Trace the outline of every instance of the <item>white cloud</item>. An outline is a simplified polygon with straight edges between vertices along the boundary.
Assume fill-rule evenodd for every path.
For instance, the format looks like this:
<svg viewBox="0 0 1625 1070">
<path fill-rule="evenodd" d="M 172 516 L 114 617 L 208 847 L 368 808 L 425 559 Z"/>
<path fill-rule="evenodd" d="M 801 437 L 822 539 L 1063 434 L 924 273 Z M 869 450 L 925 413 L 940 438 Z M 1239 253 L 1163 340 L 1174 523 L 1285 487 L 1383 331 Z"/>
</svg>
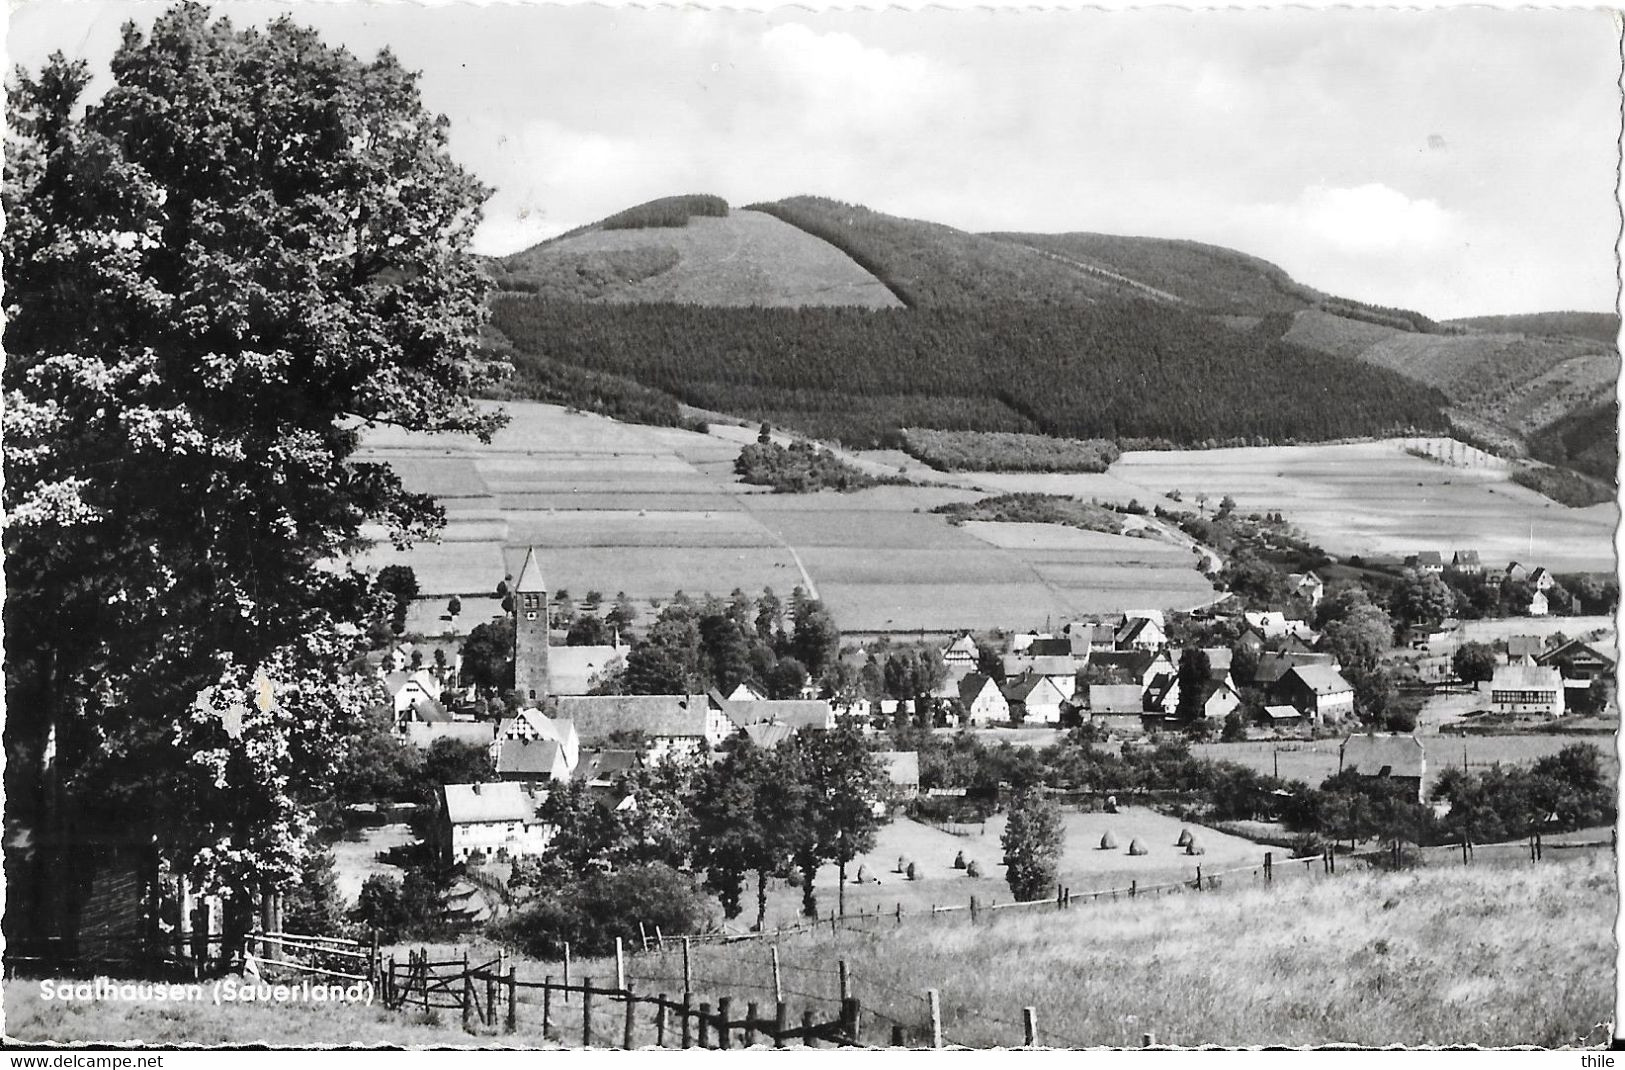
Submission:
<svg viewBox="0 0 1625 1070">
<path fill-rule="evenodd" d="M 799 99 L 803 119 L 810 127 L 832 132 L 880 133 L 887 130 L 906 129 L 926 120 L 931 114 L 954 108 L 961 100 L 962 80 L 950 70 L 916 53 L 895 53 L 867 45 L 845 32 L 817 32 L 800 23 L 785 23 L 766 30 L 760 37 L 761 57 L 786 90 Z"/>
<path fill-rule="evenodd" d="M 1316 186 L 1306 189 L 1293 207 L 1293 213 L 1306 228 L 1339 251 L 1351 253 L 1387 253 L 1438 248 L 1449 236 L 1455 223 L 1454 216 L 1432 199 L 1415 199 L 1379 182 L 1350 188 Z"/>
</svg>

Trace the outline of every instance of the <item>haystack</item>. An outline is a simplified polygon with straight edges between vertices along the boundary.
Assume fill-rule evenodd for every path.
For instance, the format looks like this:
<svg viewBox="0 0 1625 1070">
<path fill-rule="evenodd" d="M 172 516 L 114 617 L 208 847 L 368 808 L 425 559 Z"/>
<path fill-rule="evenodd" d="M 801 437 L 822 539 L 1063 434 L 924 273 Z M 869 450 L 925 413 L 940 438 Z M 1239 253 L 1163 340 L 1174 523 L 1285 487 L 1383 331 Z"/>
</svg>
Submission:
<svg viewBox="0 0 1625 1070">
<path fill-rule="evenodd" d="M 1176 841 L 1176 846 L 1185 847 L 1189 845 L 1193 838 L 1189 830 L 1185 828 L 1182 828 Z"/>
<path fill-rule="evenodd" d="M 1118 846 L 1118 842 L 1112 831 L 1108 830 L 1101 837 L 1099 845 L 1099 850 L 1115 850 Z"/>
<path fill-rule="evenodd" d="M 966 868 L 967 861 L 962 850 L 957 853 L 953 863 L 953 868 L 962 870 Z"/>
<path fill-rule="evenodd" d="M 1105 812 L 1113 814 L 1118 813 L 1118 806 L 1117 801 L 1114 795 L 1108 795 L 1105 800 L 1104 807 Z"/>
<path fill-rule="evenodd" d="M 1205 848 L 1194 836 L 1189 839 L 1185 845 L 1186 855 L 1200 855 L 1205 854 Z"/>
<path fill-rule="evenodd" d="M 1148 849 L 1144 843 L 1138 838 L 1134 838 L 1129 845 L 1128 852 L 1131 856 L 1141 856 L 1149 854 Z"/>
<path fill-rule="evenodd" d="M 871 883 L 874 879 L 867 865 L 865 864 L 860 864 L 855 879 L 855 883 L 860 884 L 866 884 Z"/>
</svg>

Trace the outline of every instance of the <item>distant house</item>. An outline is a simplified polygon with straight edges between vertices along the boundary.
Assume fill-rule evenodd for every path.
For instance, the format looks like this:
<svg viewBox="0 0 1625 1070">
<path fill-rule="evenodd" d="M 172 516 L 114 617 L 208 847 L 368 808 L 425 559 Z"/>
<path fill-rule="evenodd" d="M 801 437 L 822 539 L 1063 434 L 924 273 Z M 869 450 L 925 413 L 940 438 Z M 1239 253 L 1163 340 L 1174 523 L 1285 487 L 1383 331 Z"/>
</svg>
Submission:
<svg viewBox="0 0 1625 1070">
<path fill-rule="evenodd" d="M 1221 720 L 1240 707 L 1240 699 L 1232 688 L 1221 679 L 1210 678 L 1202 686 L 1198 718 L 1209 721 Z"/>
<path fill-rule="evenodd" d="M 1457 550 L 1453 555 L 1450 567 L 1451 571 L 1466 575 L 1480 575 L 1484 572 L 1479 551 L 1470 549 L 1468 550 Z"/>
<path fill-rule="evenodd" d="M 1071 653 L 1059 654 L 1033 654 L 1030 648 L 1023 652 L 1004 655 L 1002 659 L 1003 674 L 1007 679 L 1030 674 L 1054 678 L 1067 697 L 1071 696 L 1073 685 L 1066 683 L 1066 679 L 1074 679 L 1079 668 L 1078 660 Z"/>
<path fill-rule="evenodd" d="M 1532 714 L 1556 717 L 1565 713 L 1565 698 L 1562 674 L 1556 666 L 1510 664 L 1497 667 L 1491 682 L 1491 702 L 1499 712 L 1515 714 Z"/>
<path fill-rule="evenodd" d="M 498 780 L 508 782 L 539 783 L 553 781 L 568 781 L 573 771 L 557 741 L 546 739 L 507 739 L 497 741 L 494 745 L 497 752 L 495 766 Z"/>
<path fill-rule="evenodd" d="M 413 672 L 395 671 L 383 675 L 382 680 L 386 692 L 390 697 L 395 716 L 401 720 L 415 720 L 429 722 L 445 722 L 453 719 L 440 702 L 440 685 L 426 669 Z"/>
<path fill-rule="evenodd" d="M 1312 607 L 1318 604 L 1324 596 L 1325 584 L 1315 572 L 1311 571 L 1303 574 L 1293 573 L 1288 575 L 1288 585 L 1290 594 L 1294 597 L 1303 599 Z"/>
<path fill-rule="evenodd" d="M 951 668 L 955 665 L 967 665 L 973 667 L 978 664 L 980 651 L 974 641 L 968 633 L 959 637 L 942 649 L 941 654 L 944 664 Z"/>
<path fill-rule="evenodd" d="M 1267 640 L 1279 639 L 1285 637 L 1295 638 L 1311 646 L 1319 637 L 1306 621 L 1295 618 L 1289 618 L 1285 614 L 1275 611 L 1248 611 L 1243 614 L 1246 625 Z"/>
<path fill-rule="evenodd" d="M 641 767 L 643 762 L 640 752 L 628 749 L 597 749 L 585 753 L 573 771 L 573 778 L 586 783 L 589 788 L 602 789 L 610 787 L 618 777 Z"/>
<path fill-rule="evenodd" d="M 1514 635 L 1507 638 L 1508 662 L 1512 664 L 1524 664 L 1533 665 L 1537 663 L 1537 658 L 1545 651 L 1545 642 L 1543 637 L 1531 635 Z"/>
<path fill-rule="evenodd" d="M 1349 736 L 1340 747 L 1340 771 L 1350 771 L 1363 777 L 1382 778 L 1401 783 L 1420 803 L 1426 766 L 1425 750 L 1421 741 L 1412 735 L 1381 735 L 1367 733 Z"/>
<path fill-rule="evenodd" d="M 1144 689 L 1149 688 L 1158 674 L 1175 674 L 1174 664 L 1164 651 L 1129 650 L 1125 651 L 1105 651 L 1096 653 L 1091 656 L 1086 672 L 1088 678 L 1105 682 L 1136 682 Z M 1115 680 L 1103 680 L 1107 676 L 1117 677 Z"/>
<path fill-rule="evenodd" d="M 1264 723 L 1278 731 L 1285 731 L 1299 728 L 1306 723 L 1303 712 L 1293 706 L 1285 704 L 1273 704 L 1264 706 Z"/>
<path fill-rule="evenodd" d="M 1004 687 L 1004 695 L 1009 705 L 1012 719 L 1023 724 L 1059 725 L 1063 707 L 1072 696 L 1068 693 L 1064 693 L 1051 676 L 1028 674 L 1007 681 Z"/>
<path fill-rule="evenodd" d="M 617 734 L 640 733 L 647 741 L 650 756 L 654 759 L 667 755 L 703 756 L 738 730 L 726 713 L 713 707 L 706 695 L 683 694 L 677 695 L 563 696 L 557 700 L 559 717 L 574 722 L 583 745 L 600 743 Z"/>
<path fill-rule="evenodd" d="M 1437 551 L 1424 551 L 1408 556 L 1405 560 L 1406 567 L 1411 568 L 1420 573 L 1437 575 L 1444 573 L 1445 567 L 1441 554 Z"/>
<path fill-rule="evenodd" d="M 1128 619 L 1117 631 L 1114 637 L 1114 646 L 1120 650 L 1139 650 L 1154 651 L 1167 646 L 1167 637 L 1162 625 L 1157 621 L 1145 616 L 1136 616 Z"/>
<path fill-rule="evenodd" d="M 1549 614 L 1549 603 L 1547 595 L 1543 592 L 1537 590 L 1532 596 L 1528 605 L 1525 609 L 1525 615 L 1533 617 L 1543 617 Z"/>
<path fill-rule="evenodd" d="M 1614 658 L 1575 638 L 1550 650 L 1538 653 L 1533 659 L 1535 664 L 1541 666 L 1554 666 L 1560 669 L 1565 685 L 1572 687 L 1578 681 L 1588 682 L 1612 677 L 1616 663 Z"/>
<path fill-rule="evenodd" d="M 1298 666 L 1315 665 L 1324 665 L 1339 669 L 1335 655 L 1324 653 L 1295 653 L 1266 651 L 1259 654 L 1252 680 L 1239 680 L 1235 682 L 1263 688 L 1272 688 L 1291 669 Z"/>
<path fill-rule="evenodd" d="M 544 796 L 519 783 L 445 784 L 438 795 L 436 813 L 431 825 L 431 842 L 442 859 L 451 863 L 466 862 L 476 849 L 492 860 L 545 854 L 553 829 L 537 819 L 536 808 Z"/>
<path fill-rule="evenodd" d="M 575 724 L 569 720 L 549 717 L 536 708 L 525 708 L 513 717 L 504 719 L 496 724 L 492 749 L 492 761 L 497 761 L 501 744 L 509 742 L 550 741 L 558 746 L 562 760 L 568 769 L 573 769 L 579 760 L 580 739 Z"/>
<path fill-rule="evenodd" d="M 1549 571 L 1543 567 L 1535 567 L 1529 572 L 1528 581 L 1536 591 L 1544 592 L 1551 590 L 1555 585 L 1555 580 Z"/>
<path fill-rule="evenodd" d="M 1149 712 L 1173 713 L 1179 702 L 1180 684 L 1176 673 L 1158 673 L 1144 691 L 1142 698 L 1143 708 Z"/>
<path fill-rule="evenodd" d="M 1063 635 L 1069 641 L 1074 655 L 1085 661 L 1093 650 L 1108 650 L 1114 647 L 1116 634 L 1123 621 L 1107 621 L 1079 620 L 1067 624 L 1063 629 Z"/>
<path fill-rule="evenodd" d="M 1146 695 L 1138 684 L 1095 684 L 1088 686 L 1086 694 L 1087 707 L 1091 716 L 1123 715 L 1132 714 L 1137 717 L 1145 711 Z"/>
<path fill-rule="evenodd" d="M 1277 699 L 1295 707 L 1315 724 L 1336 724 L 1353 714 L 1354 700 L 1352 685 L 1333 666 L 1321 664 L 1294 665 L 1285 672 L 1272 691 Z"/>
<path fill-rule="evenodd" d="M 965 722 L 971 725 L 982 725 L 1007 722 L 1011 716 L 1009 704 L 999 686 L 991 677 L 978 673 L 971 673 L 964 677 L 959 683 L 959 698 L 964 714 Z"/>
<path fill-rule="evenodd" d="M 714 688 L 706 696 L 710 708 L 724 716 L 738 730 L 754 724 L 775 724 L 786 725 L 793 731 L 801 729 L 828 730 L 835 726 L 835 712 L 827 699 L 799 699 L 781 700 L 759 699 L 740 701 L 723 698 Z"/>
</svg>

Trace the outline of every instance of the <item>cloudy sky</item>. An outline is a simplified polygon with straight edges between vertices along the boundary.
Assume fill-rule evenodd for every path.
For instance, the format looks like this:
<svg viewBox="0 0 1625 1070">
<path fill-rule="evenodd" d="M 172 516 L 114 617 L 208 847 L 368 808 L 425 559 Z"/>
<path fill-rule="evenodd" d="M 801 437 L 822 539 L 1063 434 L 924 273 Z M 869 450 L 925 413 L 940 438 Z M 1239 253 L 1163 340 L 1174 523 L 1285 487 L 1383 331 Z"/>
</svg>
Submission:
<svg viewBox="0 0 1625 1070">
<path fill-rule="evenodd" d="M 239 26 L 286 11 L 366 56 L 387 45 L 422 76 L 427 104 L 451 118 L 453 155 L 495 189 L 479 249 L 500 254 L 652 197 L 681 192 L 716 192 L 735 205 L 809 192 L 972 230 L 1090 231 L 1199 239 L 1266 257 L 1319 289 L 1441 317 L 1550 309 L 1610 310 L 1615 306 L 1620 39 L 1614 15 L 1590 10 L 952 11 L 817 12 L 799 6 L 762 13 L 540 5 L 274 4 L 250 0 L 229 5 Z M 104 68 L 125 19 L 147 26 L 164 5 L 123 0 L 70 3 L 24 0 L 12 6 L 6 47 L 11 62 L 35 66 L 54 48 Z"/>
</svg>

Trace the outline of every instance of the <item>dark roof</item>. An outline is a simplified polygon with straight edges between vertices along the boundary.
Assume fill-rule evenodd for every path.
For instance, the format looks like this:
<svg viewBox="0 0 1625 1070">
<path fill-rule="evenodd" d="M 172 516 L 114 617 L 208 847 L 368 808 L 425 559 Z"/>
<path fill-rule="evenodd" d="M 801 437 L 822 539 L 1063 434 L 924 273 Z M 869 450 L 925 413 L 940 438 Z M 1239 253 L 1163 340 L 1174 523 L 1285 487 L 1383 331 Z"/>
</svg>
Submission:
<svg viewBox="0 0 1625 1070">
<path fill-rule="evenodd" d="M 1439 551 L 1422 551 L 1406 559 L 1408 564 L 1415 564 L 1421 566 L 1442 566 L 1443 562 Z"/>
<path fill-rule="evenodd" d="M 1155 625 L 1155 621 L 1142 617 L 1137 617 L 1129 619 L 1117 632 L 1113 640 L 1120 644 L 1134 642 L 1149 627 Z"/>
<path fill-rule="evenodd" d="M 619 731 L 640 731 L 649 737 L 705 737 L 709 709 L 703 695 L 637 695 L 632 696 L 562 696 L 558 698 L 558 717 L 574 721 L 580 738 L 583 742 L 599 739 Z"/>
<path fill-rule="evenodd" d="M 1453 562 L 1458 565 L 1478 565 L 1482 562 L 1478 550 L 1459 550 L 1454 553 Z"/>
<path fill-rule="evenodd" d="M 959 681 L 958 688 L 960 700 L 964 705 L 969 706 L 992 681 L 992 678 L 982 673 L 973 672 L 967 674 Z"/>
<path fill-rule="evenodd" d="M 1320 664 L 1331 665 L 1334 661 L 1334 655 L 1297 652 L 1266 652 L 1259 655 L 1253 681 L 1258 684 L 1271 684 L 1277 681 L 1295 666 Z"/>
<path fill-rule="evenodd" d="M 1138 679 L 1155 663 L 1158 657 L 1156 652 L 1144 650 L 1129 650 L 1127 651 L 1102 651 L 1091 654 L 1089 661 L 1090 666 L 1106 666 L 1122 668 Z"/>
<path fill-rule="evenodd" d="M 1030 673 L 1006 681 L 1003 691 L 1009 701 L 1016 702 L 1025 702 L 1032 694 L 1036 690 L 1049 680 L 1045 675 Z"/>
<path fill-rule="evenodd" d="M 561 750 L 555 741 L 540 739 L 528 740 L 506 739 L 499 742 L 496 768 L 498 775 L 534 774 L 550 776 Z"/>
<path fill-rule="evenodd" d="M 1288 670 L 1288 676 L 1294 676 L 1317 695 L 1322 695 L 1351 690 L 1352 686 L 1332 665 L 1297 665 Z"/>
<path fill-rule="evenodd" d="M 1073 675 L 1077 670 L 1077 661 L 1071 654 L 1030 656 L 1025 652 L 1017 654 L 1008 654 L 1003 657 L 1003 666 L 1006 676 L 1012 676 L 1027 672 L 1050 676 L 1062 676 Z"/>
<path fill-rule="evenodd" d="M 1073 652 L 1073 646 L 1070 638 L 1039 638 L 1034 640 L 1020 653 L 1031 657 L 1054 656 L 1071 656 Z"/>
<path fill-rule="evenodd" d="M 1422 742 L 1412 735 L 1388 735 L 1361 734 L 1348 737 L 1340 747 L 1340 762 L 1342 770 L 1352 770 L 1367 776 L 1386 775 L 1402 777 L 1423 777 L 1425 769 L 1425 754 Z"/>
<path fill-rule="evenodd" d="M 1549 651 L 1536 655 L 1535 659 L 1538 665 L 1560 664 L 1587 657 L 1593 658 L 1610 667 L 1615 666 L 1615 659 L 1576 638 L 1567 642 Z"/>
<path fill-rule="evenodd" d="M 583 753 L 573 775 L 578 780 L 594 780 L 608 777 L 637 768 L 643 763 L 638 751 L 623 749 L 600 749 Z"/>
</svg>

